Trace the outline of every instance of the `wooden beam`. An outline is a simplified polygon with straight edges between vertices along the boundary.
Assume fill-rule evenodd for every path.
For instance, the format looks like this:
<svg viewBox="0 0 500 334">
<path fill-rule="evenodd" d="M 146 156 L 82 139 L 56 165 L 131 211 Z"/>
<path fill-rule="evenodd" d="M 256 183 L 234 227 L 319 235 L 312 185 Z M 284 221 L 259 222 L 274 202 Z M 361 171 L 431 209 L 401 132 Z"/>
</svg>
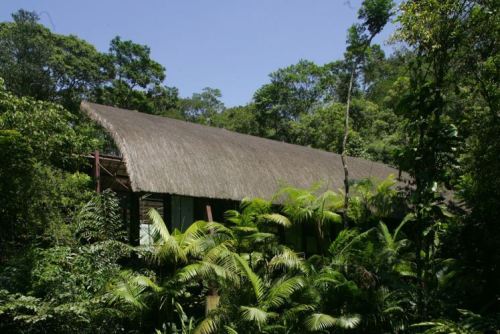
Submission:
<svg viewBox="0 0 500 334">
<path fill-rule="evenodd" d="M 104 167 L 105 166 L 99 165 L 105 172 L 111 176 L 113 181 L 109 187 L 110 189 L 114 184 L 116 182 L 123 186 L 125 189 L 130 190 L 128 186 L 124 183 L 118 179 L 116 171 L 114 174 Z M 117 170 L 120 168 L 118 165 Z"/>
</svg>

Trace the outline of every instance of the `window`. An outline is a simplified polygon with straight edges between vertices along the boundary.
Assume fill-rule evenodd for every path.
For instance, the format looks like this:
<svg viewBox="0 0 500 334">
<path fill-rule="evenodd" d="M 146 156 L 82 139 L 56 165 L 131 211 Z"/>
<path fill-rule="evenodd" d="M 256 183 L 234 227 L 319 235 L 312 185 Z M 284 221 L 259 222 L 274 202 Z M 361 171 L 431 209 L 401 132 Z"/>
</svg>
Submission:
<svg viewBox="0 0 500 334">
<path fill-rule="evenodd" d="M 194 204 L 193 197 L 181 196 L 175 195 L 171 195 L 171 226 L 172 232 L 174 229 L 178 229 L 181 231 L 185 231 L 194 221 Z"/>
</svg>

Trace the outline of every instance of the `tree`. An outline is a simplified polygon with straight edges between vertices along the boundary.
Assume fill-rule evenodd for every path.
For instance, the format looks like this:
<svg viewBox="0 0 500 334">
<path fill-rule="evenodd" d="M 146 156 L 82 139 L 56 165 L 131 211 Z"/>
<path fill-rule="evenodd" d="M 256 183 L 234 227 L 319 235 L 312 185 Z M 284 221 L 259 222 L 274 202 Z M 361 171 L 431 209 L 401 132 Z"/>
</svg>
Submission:
<svg viewBox="0 0 500 334">
<path fill-rule="evenodd" d="M 190 121 L 208 125 L 217 125 L 218 118 L 225 108 L 223 103 L 220 99 L 222 95 L 220 90 L 208 87 L 205 87 L 201 93 L 194 93 L 191 98 L 183 99 L 180 104 L 185 119 Z"/>
<path fill-rule="evenodd" d="M 154 113 L 153 104 L 148 100 L 149 95 L 157 95 L 159 90 L 164 90 L 160 87 L 165 78 L 165 68 L 150 57 L 150 49 L 148 46 L 135 43 L 129 40 L 123 40 L 117 35 L 110 43 L 109 53 L 106 55 L 112 69 L 112 74 L 110 84 L 96 89 L 96 100 L 101 103 L 112 105 L 128 109 L 136 109 L 143 112 Z"/>
<path fill-rule="evenodd" d="M 128 257 L 130 252 L 127 246 L 111 238 L 104 240 L 94 240 L 89 244 L 87 239 L 85 246 L 71 239 L 51 245 L 33 244 L 28 255 L 33 263 L 26 273 L 19 273 L 21 268 L 19 263 L 3 263 L 0 272 L 0 330 L 7 332 L 17 332 L 42 333 L 48 330 L 54 333 L 62 333 L 76 331 L 83 333 L 117 333 L 124 330 L 124 322 L 119 319 L 126 319 L 122 312 L 123 308 L 117 307 L 112 308 L 106 292 L 106 285 L 119 274 L 120 266 L 117 262 Z M 29 276 L 29 280 L 23 279 L 26 285 L 16 291 L 13 285 L 5 284 L 8 271 L 15 273 L 11 279 L 15 280 L 17 275 L 23 274 Z M 108 225 L 102 224 L 90 233 L 109 236 L 115 233 L 122 234 L 124 230 L 108 229 Z M 116 215 L 120 210 L 111 193 L 98 196 L 112 199 L 106 203 L 106 210 Z M 89 209 L 97 201 L 90 201 L 85 210 Z M 86 235 L 81 225 L 79 231 Z M 62 223 L 58 228 L 64 228 Z M 57 235 L 51 235 L 53 240 Z"/>
<path fill-rule="evenodd" d="M 393 5 L 392 0 L 364 0 L 358 14 L 358 18 L 363 20 L 362 24 L 352 25 L 348 32 L 347 47 L 345 57 L 349 68 L 350 76 L 347 92 L 345 117 L 344 118 L 344 134 L 342 144 L 342 151 L 341 155 L 344 172 L 344 190 L 345 194 L 344 203 L 344 224 L 347 224 L 347 212 L 349 204 L 349 175 L 347 161 L 347 143 L 349 132 L 349 119 L 351 99 L 354 83 L 357 78 L 358 67 L 364 60 L 366 51 L 370 45 L 372 40 L 383 28 L 392 14 L 391 12 Z"/>
<path fill-rule="evenodd" d="M 249 105 L 226 108 L 220 113 L 216 119 L 216 125 L 223 128 L 241 133 L 253 135 L 258 135 L 259 127 L 256 117 L 255 106 L 252 104 L 247 104 Z"/>
<path fill-rule="evenodd" d="M 12 15 L 14 23 L 2 23 L 0 26 L 0 55 L 1 59 L 0 64 L 0 76 L 6 79 L 9 89 L 21 96 L 25 95 L 40 99 L 48 99 L 51 95 L 51 85 L 50 74 L 45 67 L 48 65 L 53 46 L 53 42 L 50 37 L 50 31 L 37 23 L 39 18 L 35 13 L 21 10 Z"/>
<path fill-rule="evenodd" d="M 89 123 L 78 124 L 76 116 L 58 104 L 36 100 L 29 97 L 18 97 L 7 91 L 3 85 L 3 80 L 0 79 L 0 129 L 17 131 L 24 136 L 33 150 L 33 155 L 38 161 L 68 170 L 74 169 L 82 164 L 82 155 L 93 150 L 100 143 L 92 136 Z"/>
<path fill-rule="evenodd" d="M 315 230 L 316 236 L 316 245 L 318 254 L 324 254 L 326 246 L 331 238 L 332 225 L 341 221 L 341 216 L 335 212 L 343 205 L 341 197 L 330 191 L 325 192 L 317 197 L 315 194 L 316 189 L 306 190 L 289 187 L 285 187 L 278 193 L 278 197 L 283 201 L 283 210 L 291 219 L 296 224 L 311 224 Z M 303 249 L 304 253 L 308 250 Z"/>
<path fill-rule="evenodd" d="M 497 204 L 500 200 L 498 171 L 500 167 L 500 142 L 491 139 L 500 136 L 499 108 L 500 94 L 498 87 L 498 75 L 500 66 L 498 45 L 499 33 L 498 4 L 493 1 L 468 1 L 463 4 L 461 25 L 458 31 L 463 40 L 459 48 L 453 55 L 453 79 L 460 88 L 459 105 L 455 110 L 456 124 L 461 141 L 460 145 L 461 149 L 457 187 L 471 212 L 465 221 L 465 226 L 459 235 L 461 248 L 449 251 L 460 254 L 460 258 L 464 260 L 464 266 L 477 275 L 462 278 L 465 282 L 482 281 L 481 288 L 466 294 L 463 298 L 469 302 L 462 307 L 486 314 L 497 314 L 500 308 L 494 301 L 499 299 L 500 291 L 495 283 L 500 279 L 500 260 L 498 254 L 500 229 L 498 222 L 499 208 Z M 490 301 L 486 308 L 484 300 Z"/>
<path fill-rule="evenodd" d="M 29 96 L 36 99 L 57 102 L 72 110 L 77 108 L 81 99 L 90 97 L 92 91 L 106 80 L 108 69 L 105 56 L 97 51 L 93 46 L 75 36 L 67 36 L 55 34 L 37 22 L 39 18 L 36 13 L 20 10 L 12 15 L 14 22 L 4 22 L 0 24 L 0 77 L 5 78 L 5 84 L 10 91 L 19 96 Z"/>
<path fill-rule="evenodd" d="M 127 271 L 123 272 L 113 283 L 110 290 L 115 304 L 126 303 L 135 311 L 143 311 L 149 303 L 150 313 L 142 330 L 152 330 L 165 327 L 169 333 L 174 333 L 178 325 L 184 326 L 186 316 L 184 309 L 191 290 L 198 285 L 198 280 L 207 285 L 211 282 L 219 285 L 227 279 L 235 280 L 234 266 L 226 260 L 233 254 L 229 251 L 231 232 L 219 223 L 199 221 L 192 224 L 183 232 L 176 229 L 170 233 L 159 213 L 152 208 L 148 214 L 151 221 L 154 235 L 154 242 L 151 246 L 136 249 L 157 274 L 157 278 Z M 201 297 L 197 302 L 191 299 L 196 305 L 191 306 L 197 311 L 201 303 Z"/>
<path fill-rule="evenodd" d="M 85 127 L 73 126 L 75 118 L 71 113 L 60 106 L 53 103 L 34 100 L 29 97 L 20 98 L 6 91 L 0 78 L 0 127 L 2 142 L 1 148 L 5 163 L 1 163 L 2 185 L 1 197 L 2 207 L 2 236 L 7 233 L 10 240 L 27 239 L 18 246 L 25 247 L 33 236 L 41 235 L 53 225 L 63 220 L 64 216 L 75 210 L 79 200 L 86 199 L 90 178 L 76 171 L 83 163 L 83 154 L 98 146 L 98 142 L 90 137 L 91 133 Z"/>
<path fill-rule="evenodd" d="M 317 65 L 309 61 L 301 60 L 296 64 L 276 71 L 270 74 L 271 82 L 263 86 L 256 91 L 253 98 L 256 115 L 256 119 L 259 125 L 259 135 L 262 136 L 289 142 L 293 140 L 289 133 L 289 124 L 299 119 L 301 115 L 308 114 L 316 106 L 329 99 L 330 97 L 328 93 L 335 89 L 337 70 L 336 65 L 329 64 L 322 67 Z"/>
<path fill-rule="evenodd" d="M 165 68 L 150 58 L 150 50 L 147 46 L 134 43 L 129 40 L 124 41 L 117 35 L 110 43 L 109 53 L 114 69 L 115 80 L 121 85 L 125 85 L 131 90 L 137 87 L 145 89 L 152 85 L 159 85 L 165 78 Z"/>
<path fill-rule="evenodd" d="M 0 130 L 0 151 L 2 158 L 2 164 L 0 168 L 0 192 L 1 196 L 0 207 L 0 238 L 4 243 L 8 240 L 15 240 L 18 234 L 24 234 L 21 228 L 23 221 L 26 221 L 29 216 L 29 212 L 25 204 L 30 199 L 32 191 L 34 174 L 33 170 L 35 162 L 31 155 L 33 151 L 29 145 L 27 140 L 18 132 L 14 130 Z"/>
<path fill-rule="evenodd" d="M 400 39 L 409 45 L 413 53 L 409 66 L 409 77 L 401 80 L 401 86 L 406 92 L 401 98 L 398 109 L 405 118 L 405 130 L 408 144 L 401 153 L 401 166 L 410 172 L 415 178 L 416 187 L 412 201 L 415 206 L 414 232 L 417 272 L 420 286 L 425 287 L 419 290 L 418 311 L 420 316 L 425 317 L 429 311 L 426 270 L 434 260 L 435 252 L 434 232 L 429 239 L 429 231 L 439 231 L 443 226 L 439 203 L 443 201 L 436 192 L 440 187 L 453 187 L 462 180 L 464 185 L 472 181 L 471 174 L 459 176 L 467 163 L 459 156 L 469 156 L 467 144 L 473 142 L 477 136 L 485 133 L 492 134 L 496 132 L 495 122 L 487 105 L 494 100 L 488 99 L 489 84 L 488 71 L 481 73 L 478 67 L 464 65 L 472 58 L 486 60 L 493 56 L 486 50 L 481 48 L 485 45 L 492 45 L 488 35 L 479 36 L 475 34 L 482 29 L 476 15 L 483 17 L 490 28 L 494 25 L 493 21 L 489 21 L 491 6 L 490 2 L 464 1 L 449 1 L 441 2 L 431 1 L 407 1 L 402 4 L 404 10 L 398 19 L 401 23 L 399 34 Z M 498 297 L 498 291 L 493 283 L 498 277 L 498 267 L 494 267 L 493 274 L 482 276 L 489 288 L 487 294 L 492 297 L 493 290 Z M 483 141 L 485 150 L 495 152 L 495 146 Z M 493 159 L 490 155 L 488 166 L 494 165 L 498 159 Z M 464 110 L 481 110 L 468 116 Z M 449 253 L 456 255 L 458 251 L 454 251 L 451 243 Z M 470 125 L 482 123 L 481 130 Z M 473 262 L 478 263 L 478 255 L 475 251 Z M 489 235 L 498 231 L 492 226 Z M 495 192 L 488 194 L 488 198 L 495 197 Z M 482 175 L 485 175 L 488 167 L 484 166 Z M 490 178 L 487 188 L 496 178 Z M 470 240 L 470 229 L 465 240 Z M 487 249 L 498 248 L 496 244 Z M 477 95 L 480 89 L 485 93 Z M 485 202 L 478 201 L 480 207 Z M 471 49 L 470 45 L 478 45 Z M 475 73 L 468 72 L 471 68 Z M 483 241 L 480 248 L 485 246 Z"/>
</svg>

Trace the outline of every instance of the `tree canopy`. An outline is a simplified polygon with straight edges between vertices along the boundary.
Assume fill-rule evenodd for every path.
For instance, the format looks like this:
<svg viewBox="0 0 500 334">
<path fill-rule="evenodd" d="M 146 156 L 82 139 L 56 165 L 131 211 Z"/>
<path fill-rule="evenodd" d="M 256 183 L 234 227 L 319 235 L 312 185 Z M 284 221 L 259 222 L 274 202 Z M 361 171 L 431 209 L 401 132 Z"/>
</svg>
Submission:
<svg viewBox="0 0 500 334">
<path fill-rule="evenodd" d="M 111 39 L 109 49 L 103 53 L 77 36 L 56 34 L 40 24 L 37 14 L 22 9 L 12 15 L 12 22 L 0 22 L 0 332 L 11 333 L 436 333 L 495 333 L 500 327 L 500 224 L 500 181 L 499 44 L 500 21 L 498 0 L 404 0 L 395 4 L 388 0 L 363 0 L 357 20 L 346 33 L 346 48 L 343 57 L 321 65 L 305 59 L 272 72 L 247 105 L 228 107 L 223 104 L 223 91 L 209 87 L 184 98 L 176 87 L 169 86 L 165 68 L 151 57 L 150 47 L 117 37 Z M 107 150 L 113 145 L 108 136 L 77 111 L 82 99 L 336 152 L 384 162 L 408 174 L 412 182 L 405 188 L 397 187 L 394 177 L 386 180 L 347 180 L 349 192 L 322 191 L 320 184 L 304 190 L 285 186 L 271 199 L 245 199 L 220 222 L 196 221 L 182 230 L 170 228 L 156 209 L 149 212 L 152 243 L 148 246 L 132 247 L 122 215 L 124 199 L 110 190 L 95 193 L 84 156 L 96 149 Z M 388 54 L 372 41 L 392 17 L 395 21 L 394 50 Z"/>
</svg>

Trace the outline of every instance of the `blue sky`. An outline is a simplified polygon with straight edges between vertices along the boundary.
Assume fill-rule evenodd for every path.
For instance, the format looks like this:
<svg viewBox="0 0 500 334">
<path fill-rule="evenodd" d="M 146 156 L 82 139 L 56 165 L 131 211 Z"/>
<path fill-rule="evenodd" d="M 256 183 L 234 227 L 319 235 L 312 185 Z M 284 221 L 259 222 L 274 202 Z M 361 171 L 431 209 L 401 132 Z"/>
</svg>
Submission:
<svg viewBox="0 0 500 334">
<path fill-rule="evenodd" d="M 41 17 L 41 22 L 57 33 L 74 34 L 92 43 L 100 50 L 107 50 L 111 39 L 116 35 L 150 47 L 153 59 L 165 66 L 167 71 L 166 85 L 179 87 L 181 96 L 189 96 L 207 86 L 221 89 L 224 103 L 228 106 L 244 104 L 250 101 L 254 91 L 268 80 L 268 74 L 277 69 L 294 63 L 303 58 L 321 64 L 338 59 L 343 55 L 347 28 L 356 20 L 356 12 L 362 0 L 351 0 L 349 5 L 345 0 L 147 0 L 140 1 L 122 0 L 89 0 L 79 1 L 57 0 L 1 0 L 0 5 L 0 21 L 10 20 L 10 14 L 20 8 L 36 11 Z M 393 27 L 389 26 L 375 42 L 381 43 L 389 36 Z"/>
</svg>

